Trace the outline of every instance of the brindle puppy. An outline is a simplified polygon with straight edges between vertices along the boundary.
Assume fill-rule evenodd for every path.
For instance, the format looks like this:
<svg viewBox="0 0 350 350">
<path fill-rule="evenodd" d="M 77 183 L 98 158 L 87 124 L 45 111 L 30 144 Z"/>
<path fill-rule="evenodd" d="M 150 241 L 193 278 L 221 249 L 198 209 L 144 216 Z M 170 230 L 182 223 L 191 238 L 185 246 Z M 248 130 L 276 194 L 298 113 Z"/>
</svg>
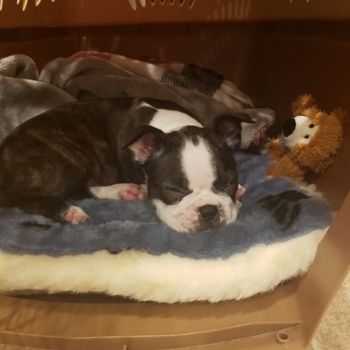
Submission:
<svg viewBox="0 0 350 350">
<path fill-rule="evenodd" d="M 99 198 L 122 199 L 145 198 L 146 192 L 144 184 L 148 187 L 149 195 L 155 206 L 160 219 L 177 231 L 187 232 L 222 225 L 235 220 L 239 206 L 236 196 L 239 182 L 231 149 L 241 142 L 241 121 L 249 122 L 250 118 L 242 113 L 220 116 L 212 120 L 209 127 L 174 103 L 147 99 L 120 98 L 114 100 L 77 102 L 53 109 L 24 123 L 5 139 L 0 148 L 0 206 L 18 207 L 27 212 L 40 214 L 55 220 L 77 224 L 85 221 L 89 217 L 81 209 L 68 204 L 70 200 L 93 196 Z"/>
</svg>

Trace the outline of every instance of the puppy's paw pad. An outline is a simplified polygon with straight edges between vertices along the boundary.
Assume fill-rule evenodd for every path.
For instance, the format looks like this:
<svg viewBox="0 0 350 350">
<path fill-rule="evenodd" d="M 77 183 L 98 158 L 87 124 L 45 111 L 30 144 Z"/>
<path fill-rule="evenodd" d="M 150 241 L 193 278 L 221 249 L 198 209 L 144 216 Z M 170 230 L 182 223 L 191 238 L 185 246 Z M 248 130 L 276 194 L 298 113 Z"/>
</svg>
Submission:
<svg viewBox="0 0 350 350">
<path fill-rule="evenodd" d="M 89 217 L 80 207 L 74 206 L 70 206 L 66 212 L 63 215 L 64 220 L 70 223 L 75 225 L 80 224 L 85 222 Z"/>
</svg>

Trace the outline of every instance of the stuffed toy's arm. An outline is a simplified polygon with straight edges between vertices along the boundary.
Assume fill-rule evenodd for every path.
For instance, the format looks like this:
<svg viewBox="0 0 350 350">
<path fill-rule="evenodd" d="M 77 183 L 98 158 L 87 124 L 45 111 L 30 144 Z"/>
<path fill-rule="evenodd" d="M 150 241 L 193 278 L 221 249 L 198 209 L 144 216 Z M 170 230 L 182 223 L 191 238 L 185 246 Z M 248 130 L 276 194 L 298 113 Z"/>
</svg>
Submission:
<svg viewBox="0 0 350 350">
<path fill-rule="evenodd" d="M 287 148 L 280 143 L 278 139 L 269 139 L 266 145 L 266 147 L 267 155 L 273 160 L 277 160 L 279 159 L 286 154 L 287 150 Z"/>
<path fill-rule="evenodd" d="M 298 182 L 302 182 L 305 174 L 303 170 L 296 164 L 293 161 L 289 156 L 290 155 L 285 155 L 270 166 L 266 174 L 270 177 L 287 177 L 293 179 L 293 180 Z"/>
</svg>

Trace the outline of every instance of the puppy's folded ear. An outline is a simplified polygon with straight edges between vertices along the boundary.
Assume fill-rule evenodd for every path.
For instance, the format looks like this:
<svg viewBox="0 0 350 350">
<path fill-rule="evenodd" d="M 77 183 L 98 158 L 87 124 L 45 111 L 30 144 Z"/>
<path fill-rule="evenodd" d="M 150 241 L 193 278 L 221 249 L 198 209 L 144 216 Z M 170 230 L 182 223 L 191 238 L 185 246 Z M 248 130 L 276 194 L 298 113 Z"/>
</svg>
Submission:
<svg viewBox="0 0 350 350">
<path fill-rule="evenodd" d="M 133 130 L 131 133 L 126 136 L 125 141 L 122 146 L 123 149 L 128 149 L 132 152 L 134 160 L 142 164 L 149 160 L 151 158 L 160 155 L 164 147 L 165 141 L 165 134 L 160 130 L 150 126 L 143 126 Z"/>
<path fill-rule="evenodd" d="M 236 113 L 221 115 L 215 118 L 212 127 L 212 131 L 214 135 L 221 145 L 225 145 L 233 149 L 239 147 L 241 143 L 241 132 L 242 128 L 241 123 L 254 123 L 254 122 L 249 115 L 243 112 L 238 112 Z"/>
</svg>

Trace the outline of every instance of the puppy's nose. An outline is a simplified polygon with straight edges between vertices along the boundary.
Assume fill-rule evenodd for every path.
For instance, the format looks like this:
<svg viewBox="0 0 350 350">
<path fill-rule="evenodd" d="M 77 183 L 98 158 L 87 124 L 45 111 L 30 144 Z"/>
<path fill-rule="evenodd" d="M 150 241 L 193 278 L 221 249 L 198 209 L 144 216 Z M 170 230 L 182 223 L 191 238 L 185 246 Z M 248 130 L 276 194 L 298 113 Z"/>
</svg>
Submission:
<svg viewBox="0 0 350 350">
<path fill-rule="evenodd" d="M 218 207 L 214 205 L 205 205 L 198 208 L 201 217 L 204 221 L 209 222 L 216 220 L 218 217 Z"/>
<path fill-rule="evenodd" d="M 285 137 L 286 137 L 292 134 L 296 127 L 296 122 L 294 118 L 292 118 L 285 123 L 283 127 L 283 133 Z"/>
</svg>

